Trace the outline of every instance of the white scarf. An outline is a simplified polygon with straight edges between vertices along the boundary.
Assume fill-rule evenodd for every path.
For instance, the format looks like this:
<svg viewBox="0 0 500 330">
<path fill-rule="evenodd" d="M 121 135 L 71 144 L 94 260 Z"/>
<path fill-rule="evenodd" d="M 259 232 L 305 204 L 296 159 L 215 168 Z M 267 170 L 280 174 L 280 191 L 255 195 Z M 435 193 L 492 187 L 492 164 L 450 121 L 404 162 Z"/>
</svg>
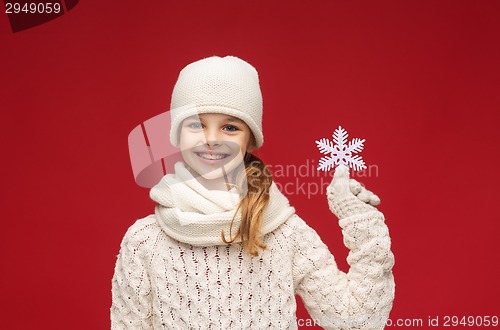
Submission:
<svg viewBox="0 0 500 330">
<path fill-rule="evenodd" d="M 220 237 L 223 230 L 226 238 L 230 240 L 230 224 L 240 201 L 239 195 L 232 191 L 224 191 L 208 190 L 192 176 L 184 163 L 179 162 L 175 164 L 175 174 L 166 174 L 158 184 L 151 189 L 150 194 L 151 199 L 158 203 L 155 208 L 155 213 L 157 220 L 164 232 L 176 240 L 190 244 L 204 246 L 225 244 Z M 270 200 L 263 214 L 264 218 L 261 230 L 262 235 L 271 232 L 295 213 L 295 209 L 289 205 L 287 198 L 282 194 L 273 182 L 270 188 Z M 241 219 L 239 211 L 234 221 L 231 234 L 234 236 L 239 227 Z"/>
</svg>

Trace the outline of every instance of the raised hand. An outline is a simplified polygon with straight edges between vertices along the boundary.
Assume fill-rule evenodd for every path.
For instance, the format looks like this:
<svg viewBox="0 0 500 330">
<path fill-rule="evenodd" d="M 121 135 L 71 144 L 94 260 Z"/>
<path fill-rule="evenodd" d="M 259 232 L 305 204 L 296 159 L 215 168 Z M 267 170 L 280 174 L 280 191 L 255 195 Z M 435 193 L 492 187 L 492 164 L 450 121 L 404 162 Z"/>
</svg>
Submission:
<svg viewBox="0 0 500 330">
<path fill-rule="evenodd" d="M 376 210 L 375 206 L 381 203 L 378 196 L 363 187 L 361 183 L 349 177 L 349 168 L 344 165 L 339 165 L 335 170 L 334 176 L 331 183 L 327 188 L 327 194 L 330 210 L 340 219 L 359 214 Z"/>
</svg>

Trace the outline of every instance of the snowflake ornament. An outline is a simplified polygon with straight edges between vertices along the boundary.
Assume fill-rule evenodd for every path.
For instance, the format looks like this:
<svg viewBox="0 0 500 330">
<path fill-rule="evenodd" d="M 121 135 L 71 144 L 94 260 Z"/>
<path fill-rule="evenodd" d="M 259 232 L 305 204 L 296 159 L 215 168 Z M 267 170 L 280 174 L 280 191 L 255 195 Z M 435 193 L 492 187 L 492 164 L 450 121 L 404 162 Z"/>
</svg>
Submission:
<svg viewBox="0 0 500 330">
<path fill-rule="evenodd" d="M 318 170 L 328 171 L 335 166 L 342 164 L 354 169 L 357 171 L 367 168 L 361 156 L 355 154 L 362 151 L 365 139 L 353 138 L 350 142 L 346 144 L 348 136 L 347 131 L 340 126 L 333 132 L 333 142 L 325 137 L 316 142 L 317 146 L 322 154 L 330 154 L 330 156 L 323 156 L 319 161 Z"/>
</svg>

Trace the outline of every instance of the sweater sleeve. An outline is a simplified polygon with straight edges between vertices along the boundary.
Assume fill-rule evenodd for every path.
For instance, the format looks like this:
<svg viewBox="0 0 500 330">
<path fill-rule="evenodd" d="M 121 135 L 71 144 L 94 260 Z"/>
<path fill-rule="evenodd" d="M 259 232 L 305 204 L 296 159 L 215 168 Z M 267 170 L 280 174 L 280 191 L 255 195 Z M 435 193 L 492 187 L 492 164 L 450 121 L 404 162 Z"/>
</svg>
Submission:
<svg viewBox="0 0 500 330">
<path fill-rule="evenodd" d="M 344 243 L 350 251 L 347 258 L 350 269 L 346 274 L 338 269 L 333 256 L 315 231 L 300 219 L 295 232 L 295 238 L 296 250 L 293 264 L 294 280 L 296 292 L 301 298 L 310 315 L 316 323 L 325 329 L 383 329 L 388 318 L 394 297 L 395 287 L 392 269 L 394 262 L 394 258 L 390 248 L 390 239 L 388 229 L 384 222 L 383 214 L 376 210 L 347 217 L 339 221 L 344 237 Z"/>
<path fill-rule="evenodd" d="M 145 246 L 144 242 L 148 238 L 144 236 L 144 232 L 139 228 L 140 220 L 129 228 L 121 243 L 119 255 L 118 255 L 112 281 L 112 305 L 110 309 L 112 330 L 133 329 L 153 329 L 152 318 L 152 295 L 146 259 L 144 258 Z"/>
</svg>

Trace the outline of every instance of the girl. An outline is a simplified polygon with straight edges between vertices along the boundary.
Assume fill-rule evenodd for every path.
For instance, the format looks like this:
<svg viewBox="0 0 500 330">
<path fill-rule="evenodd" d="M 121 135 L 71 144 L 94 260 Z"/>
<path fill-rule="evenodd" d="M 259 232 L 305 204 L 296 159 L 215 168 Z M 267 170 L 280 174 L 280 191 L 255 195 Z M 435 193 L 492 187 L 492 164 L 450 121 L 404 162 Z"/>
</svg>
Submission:
<svg viewBox="0 0 500 330">
<path fill-rule="evenodd" d="M 111 329 L 295 329 L 304 321 L 296 320 L 295 294 L 299 295 L 315 323 L 326 329 L 383 329 L 391 309 L 394 296 L 393 263 L 389 234 L 382 214 L 374 206 L 379 203 L 378 198 L 349 177 L 349 170 L 344 166 L 337 167 L 327 193 L 330 210 L 338 217 L 346 245 L 350 250 L 348 258 L 350 269 L 347 274 L 338 269 L 332 255 L 315 231 L 302 220 L 277 188 L 266 165 L 251 152 L 263 145 L 262 120 L 262 100 L 257 71 L 249 64 L 234 56 L 206 58 L 188 65 L 181 72 L 172 94 L 170 139 L 172 144 L 179 147 L 184 161 L 175 164 L 175 174 L 168 174 L 151 190 L 150 197 L 157 203 L 154 214 L 135 222 L 125 234 L 117 260 L 112 285 Z"/>
</svg>

